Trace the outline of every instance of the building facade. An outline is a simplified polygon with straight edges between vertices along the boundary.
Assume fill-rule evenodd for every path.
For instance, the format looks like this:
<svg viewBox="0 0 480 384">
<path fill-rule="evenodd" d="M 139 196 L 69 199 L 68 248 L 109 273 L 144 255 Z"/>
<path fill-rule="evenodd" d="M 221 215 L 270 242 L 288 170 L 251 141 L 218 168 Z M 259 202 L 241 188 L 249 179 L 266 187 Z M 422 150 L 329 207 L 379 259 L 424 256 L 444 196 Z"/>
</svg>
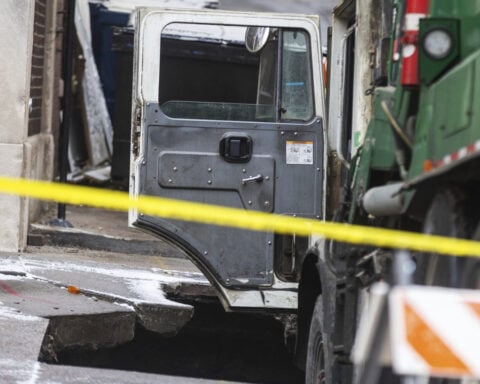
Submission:
<svg viewBox="0 0 480 384">
<path fill-rule="evenodd" d="M 49 180 L 53 179 L 56 154 L 55 150 L 60 122 L 60 101 L 62 85 L 61 76 L 61 61 L 64 9 L 64 0 L 3 0 L 0 5 L 0 44 L 3 58 L 0 62 L 0 101 L 3 105 L 0 109 L 0 174 L 5 176 Z M 0 232 L 0 251 L 14 251 L 23 250 L 26 246 L 28 224 L 40 215 L 47 203 L 13 196 L 0 195 Z"/>
</svg>

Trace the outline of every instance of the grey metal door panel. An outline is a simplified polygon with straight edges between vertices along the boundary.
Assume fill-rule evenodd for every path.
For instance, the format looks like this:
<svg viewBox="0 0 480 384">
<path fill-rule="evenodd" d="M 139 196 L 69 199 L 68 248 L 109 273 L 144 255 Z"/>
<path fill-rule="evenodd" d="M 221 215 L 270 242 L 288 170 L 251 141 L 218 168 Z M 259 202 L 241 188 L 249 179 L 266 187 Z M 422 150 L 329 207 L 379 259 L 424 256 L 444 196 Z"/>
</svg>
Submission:
<svg viewBox="0 0 480 384">
<path fill-rule="evenodd" d="M 313 197 L 321 195 L 321 188 L 322 150 L 323 146 L 321 120 L 315 121 L 308 125 L 300 125 L 279 123 L 191 121 L 170 119 L 162 113 L 157 105 L 150 103 L 145 110 L 145 132 L 143 145 L 145 162 L 137 175 L 140 179 L 140 194 L 144 194 L 275 213 L 313 217 L 320 217 L 322 209 L 321 202 Z M 273 234 L 156 218 L 139 215 L 138 225 L 148 228 L 180 245 L 187 250 L 207 275 L 213 275 L 215 280 L 226 287 L 239 288 L 271 285 L 274 280 L 273 272 L 274 240 Z M 228 163 L 219 154 L 219 141 L 227 134 L 238 134 L 239 132 L 251 138 L 253 144 L 251 160 L 244 163 Z M 288 164 L 287 143 L 310 143 L 313 150 L 311 164 Z M 264 176 L 262 180 L 242 183 L 243 179 L 260 174 Z"/>
<path fill-rule="evenodd" d="M 277 208 L 275 212 L 285 214 L 302 216 L 307 217 L 321 217 L 322 208 L 321 192 L 322 188 L 323 151 L 322 126 L 321 121 L 317 121 L 308 127 L 302 126 L 281 126 L 280 130 L 276 132 L 278 161 L 279 165 L 276 170 L 276 196 L 275 203 Z M 287 164 L 287 159 L 286 152 L 287 142 L 297 142 L 302 143 L 306 142 L 313 143 L 312 164 L 307 165 L 293 164 Z"/>
<path fill-rule="evenodd" d="M 311 217 L 321 216 L 322 208 L 322 199 L 323 139 L 322 120 L 317 120 L 308 125 L 277 123 L 186 121 L 169 119 L 159 109 L 157 105 L 151 103 L 146 112 L 147 130 L 146 138 L 148 142 L 146 148 L 147 172 L 152 180 L 167 174 L 169 170 L 159 170 L 158 163 L 161 152 L 185 154 L 190 152 L 194 157 L 200 152 L 205 156 L 216 157 L 221 165 L 223 175 L 231 173 L 232 181 L 224 180 L 224 183 L 241 183 L 239 172 L 247 177 L 265 173 L 263 183 L 250 183 L 242 188 L 244 194 L 256 190 L 259 204 L 252 198 L 252 206 L 247 208 L 268 212 L 272 210 L 264 204 L 271 201 L 262 197 L 269 197 L 270 193 L 263 196 L 264 192 L 273 188 L 275 198 L 273 202 L 274 212 L 278 213 Z M 232 164 L 218 158 L 218 145 L 225 133 L 235 133 L 242 131 L 253 139 L 253 157 L 250 162 L 242 164 Z M 313 142 L 313 161 L 310 165 L 287 164 L 286 142 Z M 265 167 L 270 158 L 274 163 L 274 179 Z M 204 181 L 207 189 L 215 188 L 213 184 L 209 187 L 207 176 Z M 163 191 L 160 196 L 168 196 L 169 191 Z M 193 197 L 192 201 L 200 201 L 197 197 Z M 223 203 L 216 198 L 218 205 Z M 192 168 L 194 162 L 192 157 Z"/>
<path fill-rule="evenodd" d="M 268 212 L 273 212 L 275 165 L 274 160 L 269 156 L 253 156 L 248 164 L 232 164 L 225 161 L 219 154 L 207 153 L 162 151 L 158 157 L 158 182 L 161 188 L 218 191 L 230 191 L 238 194 L 241 201 L 240 207 L 247 209 L 253 209 Z M 253 170 L 253 175 L 248 174 L 247 169 Z M 219 199 L 220 204 L 226 204 L 223 200 Z"/>
<path fill-rule="evenodd" d="M 213 274 L 216 281 L 227 287 L 240 287 L 245 288 L 271 285 L 273 281 L 273 235 L 269 233 L 264 233 L 241 230 L 234 230 L 229 228 L 171 220 L 167 221 L 154 217 L 143 216 L 139 224 L 149 229 L 153 229 L 160 235 L 166 237 L 187 251 L 194 259 L 199 267 L 208 274 Z"/>
</svg>

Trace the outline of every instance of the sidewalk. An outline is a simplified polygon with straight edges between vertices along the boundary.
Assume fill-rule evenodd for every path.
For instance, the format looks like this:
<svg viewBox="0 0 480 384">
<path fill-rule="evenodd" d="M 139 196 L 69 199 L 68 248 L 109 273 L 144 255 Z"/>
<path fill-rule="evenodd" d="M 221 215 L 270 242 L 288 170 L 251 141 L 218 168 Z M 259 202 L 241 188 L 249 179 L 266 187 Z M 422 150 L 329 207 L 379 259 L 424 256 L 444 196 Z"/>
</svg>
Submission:
<svg viewBox="0 0 480 384">
<path fill-rule="evenodd" d="M 212 299 L 215 294 L 209 283 L 195 266 L 176 248 L 147 234 L 127 227 L 125 213 L 103 211 L 80 207 L 68 207 L 67 218 L 75 228 L 47 227 L 48 217 L 42 222 L 32 225 L 27 252 L 19 254 L 0 253 L 0 383 L 25 381 L 38 383 L 58 381 L 64 383 L 85 382 L 146 383 L 159 381 L 159 376 L 131 372 L 65 367 L 45 364 L 38 361 L 55 362 L 57 353 L 68 348 L 95 349 L 123 344 L 133 339 L 136 325 L 163 335 L 175 335 L 193 316 L 193 306 L 171 300 L 170 296 L 194 299 L 193 294 Z M 178 382 L 175 378 L 162 377 L 161 382 Z M 182 379 L 182 382 L 198 382 L 199 380 Z"/>
</svg>

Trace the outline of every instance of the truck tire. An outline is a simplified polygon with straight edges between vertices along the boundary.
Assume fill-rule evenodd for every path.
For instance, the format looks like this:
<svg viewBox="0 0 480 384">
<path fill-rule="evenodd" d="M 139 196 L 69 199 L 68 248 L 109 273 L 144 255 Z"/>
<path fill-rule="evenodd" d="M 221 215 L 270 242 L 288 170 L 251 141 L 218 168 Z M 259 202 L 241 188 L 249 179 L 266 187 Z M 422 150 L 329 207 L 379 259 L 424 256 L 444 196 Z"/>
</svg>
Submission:
<svg viewBox="0 0 480 384">
<path fill-rule="evenodd" d="M 323 309 L 322 296 L 320 295 L 317 299 L 315 304 L 310 326 L 307 351 L 307 356 L 305 380 L 305 384 L 322 384 L 326 383 L 325 358 L 323 336 L 323 325 L 322 327 Z"/>
<path fill-rule="evenodd" d="M 428 234 L 459 238 L 469 238 L 471 224 L 467 212 L 466 197 L 459 188 L 452 187 L 441 190 L 436 194 L 428 211 L 423 226 L 423 232 Z M 451 287 L 460 287 L 463 273 L 465 266 L 465 260 L 454 257 L 432 254 L 417 254 L 417 267 L 414 279 L 416 283 L 420 284 Z"/>
</svg>

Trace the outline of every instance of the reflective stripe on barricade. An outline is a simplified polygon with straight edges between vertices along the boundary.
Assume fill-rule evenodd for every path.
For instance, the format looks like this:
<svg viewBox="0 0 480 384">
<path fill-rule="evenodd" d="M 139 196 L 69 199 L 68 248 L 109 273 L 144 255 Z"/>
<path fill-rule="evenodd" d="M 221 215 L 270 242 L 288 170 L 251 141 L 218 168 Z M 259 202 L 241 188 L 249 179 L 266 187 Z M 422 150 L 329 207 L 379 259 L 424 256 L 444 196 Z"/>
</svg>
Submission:
<svg viewBox="0 0 480 384">
<path fill-rule="evenodd" d="M 396 373 L 405 375 L 451 377 L 469 377 L 480 378 L 480 291 L 447 288 L 416 286 L 394 288 L 390 295 L 390 324 L 393 367 Z"/>
</svg>

